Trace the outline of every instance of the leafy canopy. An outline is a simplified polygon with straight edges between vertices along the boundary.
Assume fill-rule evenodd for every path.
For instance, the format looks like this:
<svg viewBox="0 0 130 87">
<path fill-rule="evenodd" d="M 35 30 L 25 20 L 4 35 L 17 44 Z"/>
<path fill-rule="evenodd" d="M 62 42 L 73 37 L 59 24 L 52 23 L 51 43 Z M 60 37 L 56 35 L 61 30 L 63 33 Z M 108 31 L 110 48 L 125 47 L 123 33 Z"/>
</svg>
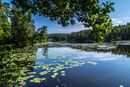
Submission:
<svg viewBox="0 0 130 87">
<path fill-rule="evenodd" d="M 34 14 L 37 14 L 42 15 L 49 18 L 50 20 L 54 21 L 54 20 L 58 22 L 58 23 L 64 25 L 62 26 L 67 26 L 69 24 L 75 24 L 76 22 L 77 21 L 82 22 L 85 26 L 86 27 L 91 27 L 93 30 L 92 36 L 94 41 L 97 42 L 102 42 L 104 33 L 109 29 L 112 27 L 111 19 L 109 15 L 110 12 L 114 10 L 113 5 L 113 3 L 109 2 L 104 3 L 100 4 L 99 0 L 21 0 L 13 0 L 12 3 L 17 7 L 23 9 L 23 12 L 30 11 Z"/>
</svg>

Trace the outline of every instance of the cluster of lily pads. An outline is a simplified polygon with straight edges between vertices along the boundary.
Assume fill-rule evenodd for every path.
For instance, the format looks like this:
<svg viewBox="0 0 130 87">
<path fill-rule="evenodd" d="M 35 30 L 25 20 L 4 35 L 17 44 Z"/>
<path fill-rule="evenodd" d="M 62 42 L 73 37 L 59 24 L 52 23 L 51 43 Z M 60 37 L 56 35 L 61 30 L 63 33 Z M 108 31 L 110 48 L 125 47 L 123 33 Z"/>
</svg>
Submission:
<svg viewBox="0 0 130 87">
<path fill-rule="evenodd" d="M 90 64 L 94 65 L 98 64 L 96 62 L 88 61 L 80 61 L 68 59 L 69 60 L 54 60 L 51 62 L 50 63 L 36 62 L 36 65 L 32 67 L 36 70 L 35 71 L 38 69 L 42 69 L 41 70 L 40 72 L 28 72 L 28 75 L 24 75 L 24 76 L 19 78 L 19 80 L 18 80 L 20 85 L 24 85 L 26 84 L 25 81 L 29 79 L 30 82 L 33 83 L 39 83 L 44 81 L 48 79 L 43 76 L 45 76 L 50 73 L 51 74 L 50 78 L 54 79 L 55 78 L 59 75 L 61 76 L 65 76 L 66 74 L 66 69 L 69 69 L 81 66 L 84 64 Z M 38 78 L 36 74 L 39 74 L 40 75 Z M 43 78 L 40 78 L 41 77 Z"/>
<path fill-rule="evenodd" d="M 49 57 L 51 61 L 47 62 L 44 61 L 45 58 L 45 61 L 46 60 L 45 56 L 44 58 L 40 55 L 41 58 L 42 57 L 43 58 L 42 61 L 41 62 L 39 58 L 39 57 L 38 57 L 35 62 L 34 60 L 35 60 L 34 55 L 27 55 L 26 53 L 22 54 L 18 54 L 17 57 L 19 58 L 16 58 L 16 55 L 14 55 L 16 59 L 20 59 L 20 61 L 24 61 L 26 58 L 28 62 L 29 60 L 33 61 L 30 63 L 33 63 L 34 61 L 34 66 L 33 64 L 29 66 L 30 65 L 25 66 L 25 68 L 21 68 L 19 72 L 20 73 L 15 73 L 20 75 L 19 76 L 16 81 L 18 84 L 16 85 L 26 85 L 26 81 L 29 81 L 31 83 L 40 83 L 45 81 L 49 78 L 45 76 L 49 75 L 50 78 L 54 79 L 58 77 L 59 76 L 63 76 L 63 77 L 67 75 L 66 70 L 69 69 L 75 68 L 81 66 L 85 64 L 97 65 L 97 63 L 92 61 L 76 59 L 71 58 L 71 57 L 76 56 L 74 52 L 72 53 L 66 53 L 69 55 L 64 54 L 64 52 L 59 54 L 58 54 L 54 52 L 48 52 L 51 53 Z M 19 57 L 22 55 L 22 56 L 24 55 L 25 57 L 23 59 Z M 32 68 L 30 71 L 27 67 L 28 67 Z M 39 52 L 41 52 L 40 50 Z M 37 61 L 38 59 L 39 61 Z"/>
</svg>

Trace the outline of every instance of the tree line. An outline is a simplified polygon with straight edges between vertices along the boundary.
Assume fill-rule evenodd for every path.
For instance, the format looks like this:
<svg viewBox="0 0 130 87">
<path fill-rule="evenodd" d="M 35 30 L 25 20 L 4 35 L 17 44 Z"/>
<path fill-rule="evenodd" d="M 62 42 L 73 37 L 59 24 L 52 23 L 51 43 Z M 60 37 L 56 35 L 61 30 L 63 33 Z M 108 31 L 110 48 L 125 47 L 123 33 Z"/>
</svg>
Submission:
<svg viewBox="0 0 130 87">
<path fill-rule="evenodd" d="M 104 37 L 105 37 L 104 41 L 110 42 L 113 41 L 117 41 L 126 40 L 130 40 L 130 23 L 128 23 L 124 25 L 120 25 L 113 27 L 113 28 L 110 33 L 109 31 Z"/>
<path fill-rule="evenodd" d="M 74 32 L 70 34 L 53 34 L 49 35 L 48 39 L 51 41 L 64 41 L 72 43 L 93 43 L 92 33 L 92 29 L 85 29 L 87 30 L 83 30 L 78 32 Z M 124 40 L 130 40 L 130 23 L 125 24 L 127 25 L 121 25 L 115 26 L 111 29 L 105 34 L 104 33 L 103 39 L 104 37 L 103 42 L 121 41 Z"/>
<path fill-rule="evenodd" d="M 68 38 L 68 35 L 70 34 L 66 34 L 62 33 L 64 34 L 58 33 L 54 33 L 56 34 L 48 34 L 48 41 L 53 42 L 64 42 L 65 41 L 66 42 Z"/>
</svg>

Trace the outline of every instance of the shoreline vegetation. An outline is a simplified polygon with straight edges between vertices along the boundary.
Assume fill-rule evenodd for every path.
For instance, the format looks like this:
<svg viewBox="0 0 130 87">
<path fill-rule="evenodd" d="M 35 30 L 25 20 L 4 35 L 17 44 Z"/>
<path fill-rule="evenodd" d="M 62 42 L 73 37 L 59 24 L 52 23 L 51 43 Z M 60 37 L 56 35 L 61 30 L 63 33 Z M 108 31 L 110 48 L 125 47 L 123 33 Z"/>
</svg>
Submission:
<svg viewBox="0 0 130 87">
<path fill-rule="evenodd" d="M 8 49 L 11 50 L 15 50 L 17 52 L 24 52 L 24 50 L 28 50 L 26 51 L 31 52 L 37 49 L 37 48 L 41 48 L 56 47 L 69 47 L 82 50 L 89 51 L 109 51 L 114 50 L 120 47 L 128 48 L 127 50 L 125 49 L 126 51 L 129 50 L 130 50 L 129 47 L 130 47 L 130 41 L 114 41 L 110 43 L 101 43 L 103 44 L 97 43 L 75 43 L 61 42 L 49 42 L 37 43 L 32 46 L 32 45 L 22 48 L 16 48 L 12 45 L 11 44 L 7 45 L 9 44 L 4 45 L 0 45 L 0 47 L 5 47 L 7 51 Z"/>
<path fill-rule="evenodd" d="M 83 44 L 76 43 L 72 43 L 58 42 L 49 42 L 45 45 L 42 47 L 70 47 L 74 49 L 78 49 L 83 51 L 92 52 L 90 51 L 95 52 L 93 51 L 98 52 L 106 52 L 104 53 L 109 52 L 120 55 L 125 55 L 129 57 L 130 57 L 130 41 L 113 41 L 115 42 L 108 43 L 98 44 L 100 43 L 95 44 L 97 43 L 81 43 Z M 40 44 L 39 45 L 40 47 Z"/>
<path fill-rule="evenodd" d="M 114 41 L 110 43 L 102 43 L 104 44 L 96 43 L 75 43 L 61 42 L 52 42 L 40 43 L 34 44 L 37 46 L 41 46 L 46 47 L 44 46 L 49 47 L 58 47 L 56 46 L 62 47 L 63 45 L 63 47 L 67 46 L 72 47 L 78 47 L 81 48 L 79 47 L 86 49 L 84 48 L 89 49 L 98 49 L 96 50 L 100 49 L 98 50 L 102 49 L 106 50 L 109 49 L 107 50 L 112 49 L 114 49 L 118 47 L 119 45 L 123 45 L 126 46 L 124 45 L 129 46 L 130 45 L 130 41 Z"/>
<path fill-rule="evenodd" d="M 130 56 L 130 41 L 113 41 L 115 42 L 107 43 L 100 44 L 98 43 L 81 43 L 83 44 L 79 43 L 73 43 L 59 42 L 48 42 L 43 44 L 41 43 L 37 43 L 36 46 L 39 47 L 70 47 L 76 49 L 87 51 L 91 51 L 102 52 L 111 52 L 116 54 L 120 54 Z"/>
</svg>

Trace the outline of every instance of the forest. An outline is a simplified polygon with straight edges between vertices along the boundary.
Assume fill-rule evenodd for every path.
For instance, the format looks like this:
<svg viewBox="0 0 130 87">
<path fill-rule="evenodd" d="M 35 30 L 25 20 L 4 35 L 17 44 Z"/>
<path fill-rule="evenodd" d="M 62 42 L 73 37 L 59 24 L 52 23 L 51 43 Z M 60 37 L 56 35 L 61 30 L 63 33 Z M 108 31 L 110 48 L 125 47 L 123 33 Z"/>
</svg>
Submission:
<svg viewBox="0 0 130 87">
<path fill-rule="evenodd" d="M 48 39 L 49 41 L 60 42 L 65 41 L 63 42 L 76 43 L 93 43 L 93 40 L 91 34 L 92 36 L 92 30 L 90 29 L 85 29 L 87 30 L 83 30 L 78 32 L 74 32 L 70 34 L 48 34 Z M 104 33 L 103 39 L 104 44 L 106 42 L 119 41 L 130 40 L 130 23 L 125 24 L 127 25 L 122 25 L 114 26 L 110 31 L 105 34 Z"/>
</svg>

